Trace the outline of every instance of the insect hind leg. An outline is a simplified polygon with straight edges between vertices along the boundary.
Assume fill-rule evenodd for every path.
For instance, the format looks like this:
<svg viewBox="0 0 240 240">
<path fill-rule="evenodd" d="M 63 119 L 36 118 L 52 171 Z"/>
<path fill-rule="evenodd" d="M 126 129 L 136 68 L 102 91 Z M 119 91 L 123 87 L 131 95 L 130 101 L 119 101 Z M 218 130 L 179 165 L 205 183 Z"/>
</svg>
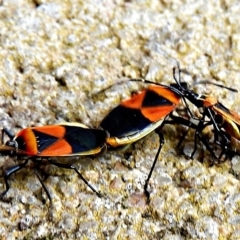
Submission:
<svg viewBox="0 0 240 240">
<path fill-rule="evenodd" d="M 164 124 L 162 124 L 159 128 L 155 130 L 156 132 L 159 136 L 159 147 L 154 159 L 153 163 L 150 170 L 146 181 L 145 180 L 144 191 L 146 195 L 148 203 L 150 199 L 150 194 L 148 190 L 148 185 L 152 175 L 154 169 L 156 164 L 161 151 L 162 147 L 163 146 L 165 141 L 164 142 L 164 137 L 161 131 Z"/>
<path fill-rule="evenodd" d="M 74 170 L 86 185 L 95 193 L 100 197 L 102 197 L 102 195 L 87 181 L 77 169 L 75 166 L 63 163 L 56 162 L 55 160 L 49 160 L 50 163 L 56 166 L 61 168 L 70 169 Z"/>
</svg>

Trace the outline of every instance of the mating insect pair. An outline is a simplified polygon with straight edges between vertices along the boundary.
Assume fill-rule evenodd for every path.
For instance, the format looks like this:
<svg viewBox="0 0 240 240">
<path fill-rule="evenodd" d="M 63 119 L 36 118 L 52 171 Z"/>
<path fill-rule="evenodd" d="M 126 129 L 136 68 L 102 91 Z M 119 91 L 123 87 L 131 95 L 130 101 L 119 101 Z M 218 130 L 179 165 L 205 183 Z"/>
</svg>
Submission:
<svg viewBox="0 0 240 240">
<path fill-rule="evenodd" d="M 50 163 L 59 167 L 75 170 L 78 175 L 97 195 L 101 196 L 88 182 L 73 165 L 58 162 L 52 158 L 56 157 L 64 157 L 93 155 L 100 152 L 107 147 L 114 148 L 136 142 L 150 133 L 155 130 L 159 136 L 160 141 L 158 150 L 144 186 L 145 193 L 149 198 L 148 184 L 157 161 L 162 147 L 164 143 L 164 138 L 161 132 L 162 127 L 169 122 L 166 118 L 171 115 L 175 122 L 186 125 L 195 129 L 195 147 L 193 151 L 192 157 L 197 148 L 198 137 L 211 153 L 213 158 L 217 158 L 212 148 L 207 140 L 200 134 L 206 126 L 213 125 L 215 133 L 215 142 L 222 147 L 222 154 L 229 155 L 235 153 L 231 145 L 231 137 L 240 139 L 239 129 L 240 119 L 237 114 L 229 110 L 216 100 L 207 96 L 199 95 L 188 88 L 186 83 L 180 81 L 180 72 L 177 79 L 174 70 L 174 78 L 176 83 L 169 86 L 150 82 L 144 80 L 145 83 L 152 84 L 148 88 L 137 94 L 128 100 L 124 101 L 107 115 L 100 124 L 100 129 L 90 129 L 81 124 L 73 123 L 67 123 L 56 125 L 31 128 L 24 129 L 14 136 L 7 130 L 3 128 L 2 141 L 5 132 L 10 139 L 6 144 L 0 147 L 0 152 L 4 152 L 7 154 L 15 154 L 18 156 L 25 156 L 26 160 L 22 163 L 7 170 L 4 175 L 6 189 L 1 195 L 2 198 L 9 189 L 8 179 L 14 173 L 27 165 L 29 159 L 33 160 L 36 167 L 34 171 L 46 192 L 49 199 L 52 199 L 42 180 L 38 172 L 38 168 L 42 158 L 47 158 Z M 173 116 L 172 113 L 180 104 L 181 100 L 183 100 L 191 117 L 192 115 L 187 103 L 186 99 L 192 102 L 193 104 L 202 109 L 202 117 L 198 119 L 199 123 L 195 125 L 188 120 Z M 134 81 L 143 81 L 141 80 L 131 80 Z"/>
</svg>

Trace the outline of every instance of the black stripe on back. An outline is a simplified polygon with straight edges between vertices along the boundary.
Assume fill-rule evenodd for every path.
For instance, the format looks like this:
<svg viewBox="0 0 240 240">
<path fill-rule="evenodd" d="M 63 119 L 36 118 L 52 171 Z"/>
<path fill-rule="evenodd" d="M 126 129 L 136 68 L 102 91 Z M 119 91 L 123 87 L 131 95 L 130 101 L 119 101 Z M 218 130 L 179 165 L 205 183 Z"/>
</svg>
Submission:
<svg viewBox="0 0 240 240">
<path fill-rule="evenodd" d="M 92 150 L 99 147 L 103 147 L 106 141 L 106 139 L 107 135 L 105 131 L 97 129 L 92 129 L 70 126 L 63 125 L 65 126 L 66 132 L 64 138 L 69 144 L 72 148 L 72 153 L 78 153 L 87 151 Z"/>
<path fill-rule="evenodd" d="M 142 104 L 142 107 L 147 107 L 164 106 L 168 106 L 173 105 L 173 103 L 164 97 L 160 95 L 153 91 L 147 90 L 146 93 L 145 97 Z"/>
<path fill-rule="evenodd" d="M 100 125 L 100 127 L 107 131 L 110 135 L 112 137 L 116 137 L 120 138 L 129 136 L 133 136 L 133 135 L 138 133 L 143 130 L 150 125 L 153 123 L 142 115 L 140 110 L 138 109 L 130 109 L 126 107 L 119 105 L 119 106 L 112 110 L 103 120 Z"/>
<path fill-rule="evenodd" d="M 32 129 L 33 132 L 36 138 L 38 148 L 38 152 L 41 152 L 46 149 L 57 141 L 59 138 L 53 136 L 37 131 L 37 129 Z"/>
</svg>

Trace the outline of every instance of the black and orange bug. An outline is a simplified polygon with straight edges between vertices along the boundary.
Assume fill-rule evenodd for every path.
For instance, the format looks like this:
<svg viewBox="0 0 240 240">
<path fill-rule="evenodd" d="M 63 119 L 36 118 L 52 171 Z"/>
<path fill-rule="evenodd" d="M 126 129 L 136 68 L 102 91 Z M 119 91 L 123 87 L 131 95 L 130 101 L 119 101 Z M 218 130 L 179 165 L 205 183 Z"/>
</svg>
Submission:
<svg viewBox="0 0 240 240">
<path fill-rule="evenodd" d="M 49 163 L 62 168 L 74 170 L 88 187 L 99 196 L 101 196 L 88 182 L 77 169 L 76 167 L 71 164 L 58 162 L 54 159 L 61 157 L 85 156 L 90 155 L 94 155 L 102 151 L 106 146 L 106 139 L 108 135 L 105 131 L 98 129 L 91 129 L 82 124 L 76 123 L 62 123 L 60 124 L 26 128 L 20 131 L 18 134 L 14 135 L 8 130 L 4 128 L 2 131 L 2 144 L 0 147 L 0 153 L 14 155 L 21 159 L 25 158 L 25 161 L 4 171 L 4 177 L 6 188 L 0 195 L 1 198 L 7 193 L 10 187 L 8 180 L 11 175 L 26 166 L 29 160 L 33 161 L 35 166 L 34 171 L 46 193 L 51 202 L 51 197 L 47 189 L 44 184 L 38 171 L 38 168 L 44 158 L 48 160 Z M 3 145 L 4 134 L 8 135 L 9 140 Z"/>
<path fill-rule="evenodd" d="M 175 110 L 180 103 L 181 95 L 175 87 L 173 91 L 171 86 L 168 86 L 152 83 L 148 88 L 135 95 L 130 99 L 123 101 L 106 116 L 101 122 L 99 127 L 109 133 L 109 137 L 107 140 L 108 147 L 115 148 L 136 142 L 155 130 L 159 136 L 159 147 L 151 168 L 144 186 L 144 191 L 149 199 L 149 193 L 147 190 L 148 184 L 157 161 L 162 147 L 164 143 L 164 138 L 161 130 L 167 117 Z M 133 81 L 143 81 L 141 80 L 132 80 Z"/>
<path fill-rule="evenodd" d="M 183 98 L 187 99 L 199 109 L 202 116 L 198 119 L 199 121 L 198 125 L 193 127 L 196 129 L 195 136 L 194 145 L 194 149 L 191 155 L 192 158 L 197 149 L 197 138 L 203 139 L 199 134 L 208 126 L 212 124 L 215 135 L 214 139 L 215 143 L 221 147 L 222 151 L 217 158 L 213 153 L 213 158 L 220 160 L 224 153 L 229 159 L 235 154 L 239 154 L 238 149 L 234 149 L 233 142 L 240 141 L 240 115 L 234 111 L 230 110 L 221 103 L 215 98 L 210 96 L 204 95 L 200 95 L 189 89 L 183 85 L 180 81 L 180 75 L 181 71 L 178 66 L 178 80 L 176 74 L 176 68 L 173 69 L 173 74 L 174 78 L 177 83 L 177 88 L 181 93 Z M 217 86 L 222 87 L 234 92 L 238 90 L 217 84 L 207 81 L 202 81 L 198 83 L 208 83 L 213 84 Z M 189 126 L 191 127 L 191 123 Z"/>
<path fill-rule="evenodd" d="M 238 149 L 234 148 L 234 138 L 236 141 L 240 141 L 240 115 L 233 111 L 228 109 L 221 103 L 216 99 L 212 97 L 204 95 L 198 95 L 198 99 L 194 100 L 194 103 L 197 107 L 202 109 L 202 116 L 199 120 L 198 126 L 195 126 L 196 130 L 195 134 L 194 149 L 191 155 L 192 156 L 194 155 L 197 149 L 197 138 L 200 138 L 200 134 L 207 126 L 212 125 L 215 134 L 214 141 L 216 144 L 220 146 L 222 150 L 220 155 L 216 158 L 220 160 L 225 153 L 225 158 L 230 158 L 235 154 L 239 154 Z M 209 120 L 205 119 L 208 118 Z"/>
<path fill-rule="evenodd" d="M 181 99 L 184 102 L 188 113 L 193 116 L 188 106 L 186 99 L 190 100 L 194 105 L 199 106 L 198 101 L 199 95 L 188 88 L 187 83 L 181 82 L 175 76 L 175 68 L 174 71 L 174 79 L 177 82 L 168 86 L 143 79 L 130 79 L 130 81 L 135 81 L 150 84 L 148 88 L 137 94 L 128 100 L 122 101 L 120 105 L 113 109 L 100 123 L 100 128 L 108 132 L 110 135 L 107 141 L 108 146 L 114 148 L 136 142 L 155 130 L 159 136 L 160 141 L 158 150 L 145 183 L 144 188 L 145 193 L 149 198 L 149 193 L 147 189 L 150 178 L 154 169 L 162 147 L 164 143 L 164 138 L 161 132 L 162 127 L 166 124 L 178 122 L 177 123 L 186 125 L 195 129 L 197 134 L 201 129 L 201 125 L 203 122 L 204 126 L 211 123 L 205 121 L 204 117 L 199 119 L 199 125 L 195 125 L 189 120 L 179 117 L 174 117 L 172 113 L 179 106 Z M 198 134 L 200 139 L 215 160 L 216 156 L 207 140 Z M 173 121 L 167 121 L 168 116 L 172 117 Z M 195 139 L 195 147 L 197 143 L 197 139 Z M 193 157 L 195 152 L 193 152 L 192 157 Z"/>
<path fill-rule="evenodd" d="M 227 157 L 231 158 L 234 153 L 237 154 L 239 149 L 234 148 L 234 138 L 236 141 L 240 141 L 240 115 L 237 113 L 227 108 L 221 103 L 215 99 L 210 97 L 201 95 L 201 99 L 203 100 L 203 105 L 204 111 L 202 115 L 202 119 L 199 123 L 198 128 L 195 134 L 196 139 L 199 134 L 209 123 L 204 124 L 206 115 L 210 119 L 214 129 L 215 135 L 215 142 L 222 147 L 222 152 L 219 156 L 219 160 L 224 153 Z"/>
</svg>

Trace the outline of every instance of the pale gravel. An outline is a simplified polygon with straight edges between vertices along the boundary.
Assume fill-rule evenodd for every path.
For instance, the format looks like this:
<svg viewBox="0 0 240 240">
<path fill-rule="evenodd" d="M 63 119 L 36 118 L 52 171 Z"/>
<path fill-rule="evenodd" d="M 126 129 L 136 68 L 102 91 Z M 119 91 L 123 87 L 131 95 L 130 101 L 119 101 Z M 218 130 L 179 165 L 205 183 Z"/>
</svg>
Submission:
<svg viewBox="0 0 240 240">
<path fill-rule="evenodd" d="M 160 1 L 155 0 L 123 1 L 104 1 L 52 0 L 51 2 L 38 0 L 2 0 L 0 7 L 0 125 L 12 129 L 15 133 L 25 127 L 57 123 L 64 121 L 80 122 L 96 128 L 103 117 L 117 104 L 139 88 L 138 84 L 121 84 L 97 94 L 103 89 L 122 79 L 130 77 L 143 77 L 166 84 L 173 82 L 172 67 L 176 66 L 176 60 L 197 79 L 214 79 L 222 84 L 239 89 L 240 37 L 240 4 L 233 0 L 216 1 L 212 0 Z M 108 199 L 101 199 L 91 192 L 73 172 L 46 165 L 46 170 L 49 174 L 46 184 L 53 198 L 53 207 L 42 203 L 42 198 L 46 198 L 40 184 L 30 169 L 24 169 L 12 178 L 9 192 L 0 204 L 0 239 L 7 239 L 194 239 L 240 239 L 240 204 L 239 180 L 230 171 L 230 162 L 209 168 L 206 162 L 209 157 L 206 153 L 204 164 L 198 161 L 201 153 L 197 154 L 193 161 L 188 159 L 174 150 L 183 127 L 166 126 L 163 131 L 166 141 L 150 183 L 152 192 L 150 205 L 146 205 L 142 194 L 143 186 L 158 145 L 158 136 L 153 133 L 126 150 L 132 154 L 128 160 L 124 159 L 124 153 L 115 151 L 104 153 L 93 160 L 89 157 L 76 162 L 80 170 L 96 188 L 107 195 Z M 230 108 L 240 113 L 240 99 L 238 94 L 210 86 L 198 86 L 195 90 L 213 95 Z M 0 157 L 0 164 L 5 167 L 14 163 L 11 157 Z M 234 158 L 235 169 L 239 169 L 239 159 Z M 192 139 L 189 135 L 187 148 L 191 148 Z M 192 82 L 192 78 L 184 76 L 185 80 Z M 0 187 L 4 187 L 2 179 Z"/>
</svg>

